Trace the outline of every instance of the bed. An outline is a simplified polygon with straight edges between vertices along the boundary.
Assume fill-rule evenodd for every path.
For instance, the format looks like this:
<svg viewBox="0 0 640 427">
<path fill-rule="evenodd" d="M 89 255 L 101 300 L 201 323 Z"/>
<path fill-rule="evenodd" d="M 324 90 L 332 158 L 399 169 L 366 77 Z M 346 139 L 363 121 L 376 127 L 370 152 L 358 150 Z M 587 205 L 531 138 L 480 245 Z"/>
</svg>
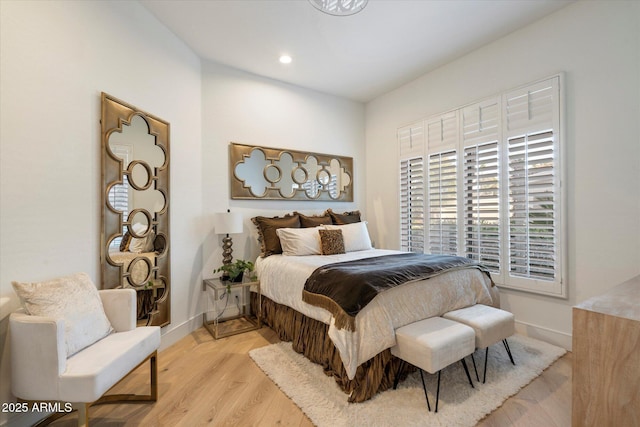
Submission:
<svg viewBox="0 0 640 427">
<path fill-rule="evenodd" d="M 413 322 L 479 303 L 499 307 L 499 295 L 488 274 L 479 268 L 457 269 L 442 272 L 426 280 L 414 280 L 381 292 L 356 314 L 350 327 L 346 327 L 344 322 L 336 322 L 336 314 L 324 307 L 304 302 L 303 295 L 308 278 L 319 268 L 357 260 L 372 260 L 383 256 L 399 254 L 399 251 L 374 249 L 371 244 L 365 222 L 359 221 L 338 223 L 333 218 L 329 224 L 323 217 L 323 223 L 308 222 L 308 218 L 297 214 L 279 219 L 258 217 L 252 219 L 258 227 L 262 253 L 256 262 L 256 271 L 260 280 L 263 320 L 276 331 L 283 340 L 292 341 L 294 349 L 316 363 L 321 364 L 328 375 L 332 375 L 343 390 L 349 395 L 349 402 L 361 402 L 392 386 L 395 372 L 399 360 L 392 356 L 389 350 L 395 343 L 395 329 Z M 323 254 L 323 239 L 314 240 L 320 229 L 340 230 L 344 245 L 342 253 Z M 303 219 L 307 219 L 308 227 L 302 227 Z"/>
</svg>

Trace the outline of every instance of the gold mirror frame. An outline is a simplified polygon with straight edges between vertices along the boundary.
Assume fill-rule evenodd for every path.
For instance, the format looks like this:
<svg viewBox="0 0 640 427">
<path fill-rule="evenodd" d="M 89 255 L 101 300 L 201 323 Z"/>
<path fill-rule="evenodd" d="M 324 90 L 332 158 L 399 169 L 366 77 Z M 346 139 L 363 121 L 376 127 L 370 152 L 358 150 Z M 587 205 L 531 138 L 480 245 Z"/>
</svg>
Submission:
<svg viewBox="0 0 640 427">
<path fill-rule="evenodd" d="M 230 158 L 230 169 L 231 199 L 293 200 L 353 202 L 353 159 L 349 157 L 249 145 L 230 142 L 229 150 Z"/>
<path fill-rule="evenodd" d="M 103 92 L 101 98 L 101 109 L 102 205 L 100 246 L 102 278 L 101 289 L 134 288 L 138 296 L 138 324 L 164 326 L 170 324 L 170 297 L 169 180 L 169 145 L 170 127 L 169 123 Z M 124 160 L 110 148 L 110 137 L 117 133 L 130 132 L 134 121 L 143 120 L 147 127 L 149 137 L 154 140 L 152 149 L 160 148 L 163 152 L 157 156 L 161 164 L 151 167 L 148 159 L 137 159 L 134 152 L 131 159 Z M 148 190 L 159 193 L 164 202 L 157 200 L 153 210 L 135 206 L 135 199 L 131 196 L 134 206 L 130 206 L 128 192 L 142 192 Z M 127 230 L 133 238 L 146 239 L 146 250 L 142 253 L 122 251 L 118 241 L 125 237 Z M 124 210 L 118 210 L 110 196 L 127 193 Z M 136 166 L 147 175 L 145 183 L 133 178 Z M 143 218 L 147 229 L 134 228 L 135 218 Z"/>
</svg>

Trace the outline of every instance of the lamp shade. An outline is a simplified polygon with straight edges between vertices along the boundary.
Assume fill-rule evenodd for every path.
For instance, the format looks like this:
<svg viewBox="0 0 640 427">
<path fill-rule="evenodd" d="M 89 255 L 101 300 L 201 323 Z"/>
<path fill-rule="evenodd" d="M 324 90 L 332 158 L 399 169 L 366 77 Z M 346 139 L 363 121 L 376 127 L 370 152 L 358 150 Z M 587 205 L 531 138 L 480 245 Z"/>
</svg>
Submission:
<svg viewBox="0 0 640 427">
<path fill-rule="evenodd" d="M 214 226 L 216 234 L 235 234 L 243 232 L 243 218 L 241 214 L 233 212 L 227 212 L 223 213 L 216 213 L 214 219 Z"/>
</svg>

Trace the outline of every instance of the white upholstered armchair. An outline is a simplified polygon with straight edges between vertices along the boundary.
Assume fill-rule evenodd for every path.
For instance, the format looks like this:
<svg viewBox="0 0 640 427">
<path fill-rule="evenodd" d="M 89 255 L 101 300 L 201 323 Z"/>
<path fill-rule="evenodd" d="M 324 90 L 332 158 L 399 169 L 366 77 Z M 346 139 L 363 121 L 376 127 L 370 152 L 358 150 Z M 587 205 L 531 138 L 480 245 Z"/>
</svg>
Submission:
<svg viewBox="0 0 640 427">
<path fill-rule="evenodd" d="M 65 342 L 65 319 L 30 315 L 24 309 L 11 314 L 10 321 L 12 372 L 12 392 L 18 398 L 25 401 L 52 401 L 73 404 L 79 411 L 78 425 L 88 425 L 88 408 L 91 404 L 157 400 L 157 350 L 160 344 L 160 327 L 136 327 L 136 292 L 131 289 L 112 289 L 97 291 L 107 318 L 111 325 L 110 333 L 71 355 L 67 357 L 69 344 Z M 150 395 L 103 395 L 130 372 L 148 360 L 151 362 Z"/>
</svg>

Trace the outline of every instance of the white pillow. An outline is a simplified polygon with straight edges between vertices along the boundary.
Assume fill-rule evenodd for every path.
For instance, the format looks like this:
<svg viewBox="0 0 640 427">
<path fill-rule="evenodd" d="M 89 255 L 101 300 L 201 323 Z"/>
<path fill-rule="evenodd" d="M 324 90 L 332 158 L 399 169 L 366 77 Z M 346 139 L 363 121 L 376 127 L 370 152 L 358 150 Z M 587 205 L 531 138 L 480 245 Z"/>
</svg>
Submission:
<svg viewBox="0 0 640 427">
<path fill-rule="evenodd" d="M 98 291 L 86 273 L 79 273 L 72 275 L 43 282 L 29 283 L 12 282 L 13 287 L 27 313 L 32 315 L 64 320 L 66 353 L 70 356 L 108 335 L 114 331 L 105 313 Z"/>
<path fill-rule="evenodd" d="M 147 236 L 142 238 L 138 238 L 132 237 L 131 241 L 129 245 L 129 251 L 135 253 L 148 252 L 153 251 L 154 232 L 152 230 Z M 145 234 L 147 230 L 147 226 L 140 224 L 133 224 L 133 230 L 137 235 L 141 235 Z"/>
<path fill-rule="evenodd" d="M 338 229 L 342 230 L 345 248 L 345 252 L 351 252 L 372 249 L 372 245 L 367 227 L 367 223 L 363 221 L 344 225 L 324 225 L 323 227 L 327 229 Z"/>
<path fill-rule="evenodd" d="M 283 255 L 292 256 L 319 255 L 321 254 L 321 246 L 319 232 L 319 227 L 311 227 L 307 228 L 280 228 L 276 230 L 278 236 L 282 247 Z"/>
</svg>

